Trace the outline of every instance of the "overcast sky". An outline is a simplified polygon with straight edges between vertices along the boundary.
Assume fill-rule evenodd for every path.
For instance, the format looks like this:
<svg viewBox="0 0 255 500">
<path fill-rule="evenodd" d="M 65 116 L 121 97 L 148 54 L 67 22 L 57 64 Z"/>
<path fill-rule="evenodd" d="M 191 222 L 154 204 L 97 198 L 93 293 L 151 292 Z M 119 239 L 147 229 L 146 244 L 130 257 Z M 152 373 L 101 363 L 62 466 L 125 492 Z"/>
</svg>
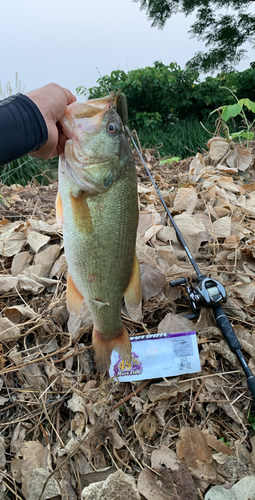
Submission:
<svg viewBox="0 0 255 500">
<path fill-rule="evenodd" d="M 199 50 L 204 50 L 203 44 L 190 36 L 188 31 L 195 17 L 178 14 L 169 19 L 163 31 L 152 27 L 144 11 L 140 11 L 138 3 L 134 3 L 130 0 L 9 0 L 1 2 L 0 14 L 1 18 L 0 41 L 0 79 L 3 89 L 8 81 L 15 86 L 15 75 L 17 71 L 20 80 L 26 91 L 39 87 L 50 82 L 55 82 L 70 89 L 76 96 L 76 87 L 82 85 L 89 87 L 95 85 L 99 76 L 97 67 L 102 75 L 110 74 L 112 70 L 121 69 L 125 71 L 152 65 L 157 59 L 165 64 L 176 62 L 183 68 L 186 62 Z M 249 62 L 255 58 L 249 48 L 250 57 L 242 62 L 238 67 L 240 71 L 249 68 Z"/>
</svg>

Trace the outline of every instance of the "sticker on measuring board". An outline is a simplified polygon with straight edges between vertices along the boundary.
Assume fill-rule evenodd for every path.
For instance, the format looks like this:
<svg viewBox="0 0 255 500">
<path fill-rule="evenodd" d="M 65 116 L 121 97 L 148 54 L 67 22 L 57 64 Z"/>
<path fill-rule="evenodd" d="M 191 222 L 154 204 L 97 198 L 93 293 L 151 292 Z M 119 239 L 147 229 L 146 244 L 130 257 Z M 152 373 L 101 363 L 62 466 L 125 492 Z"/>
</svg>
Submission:
<svg viewBox="0 0 255 500">
<path fill-rule="evenodd" d="M 174 376 L 182 374 L 195 373 L 200 372 L 201 369 L 195 331 L 170 334 L 166 333 L 142 336 L 131 337 L 132 353 L 132 362 L 122 359 L 116 351 L 112 352 L 109 374 L 111 377 L 116 376 L 122 382 Z"/>
</svg>

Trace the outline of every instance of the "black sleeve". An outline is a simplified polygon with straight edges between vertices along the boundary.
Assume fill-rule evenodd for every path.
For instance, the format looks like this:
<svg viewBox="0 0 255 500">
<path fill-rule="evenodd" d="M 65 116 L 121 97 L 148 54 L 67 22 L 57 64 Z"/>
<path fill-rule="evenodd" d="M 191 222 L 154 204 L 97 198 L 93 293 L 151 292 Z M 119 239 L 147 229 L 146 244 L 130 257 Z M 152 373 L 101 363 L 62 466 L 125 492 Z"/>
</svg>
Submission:
<svg viewBox="0 0 255 500">
<path fill-rule="evenodd" d="M 48 134 L 46 123 L 39 109 L 32 100 L 25 95 L 21 94 L 17 94 L 0 101 L 0 165 L 3 165 L 28 153 L 37 150 L 47 142 Z"/>
</svg>

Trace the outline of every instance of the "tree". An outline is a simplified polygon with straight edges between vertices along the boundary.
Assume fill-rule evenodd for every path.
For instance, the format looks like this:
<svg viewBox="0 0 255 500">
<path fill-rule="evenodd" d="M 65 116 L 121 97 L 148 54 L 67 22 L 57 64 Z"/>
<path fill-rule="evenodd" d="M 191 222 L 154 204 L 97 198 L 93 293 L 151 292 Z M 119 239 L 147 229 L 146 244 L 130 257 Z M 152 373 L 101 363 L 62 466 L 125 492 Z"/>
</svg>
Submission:
<svg viewBox="0 0 255 500">
<path fill-rule="evenodd" d="M 162 29 L 168 18 L 179 12 L 183 12 L 186 16 L 196 11 L 196 22 L 192 25 L 190 30 L 191 36 L 196 37 L 200 40 L 205 42 L 205 46 L 210 48 L 207 53 L 199 52 L 187 63 L 187 67 L 201 71 L 205 73 L 212 72 L 216 70 L 226 71 L 230 71 L 234 70 L 234 66 L 240 62 L 245 56 L 246 51 L 243 47 L 244 43 L 248 42 L 254 45 L 255 41 L 255 16 L 247 10 L 254 5 L 254 0 L 146 0 L 132 0 L 141 3 L 141 9 L 146 9 L 149 19 L 152 20 L 152 26 L 156 26 Z"/>
</svg>

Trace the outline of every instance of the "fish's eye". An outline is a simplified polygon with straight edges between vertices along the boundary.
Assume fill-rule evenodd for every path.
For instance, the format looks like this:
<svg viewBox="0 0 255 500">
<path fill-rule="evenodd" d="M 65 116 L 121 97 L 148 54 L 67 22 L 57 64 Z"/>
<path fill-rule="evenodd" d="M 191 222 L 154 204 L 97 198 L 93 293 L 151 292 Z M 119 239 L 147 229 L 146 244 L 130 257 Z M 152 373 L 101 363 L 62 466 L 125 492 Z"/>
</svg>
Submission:
<svg viewBox="0 0 255 500">
<path fill-rule="evenodd" d="M 116 133 L 118 129 L 117 128 L 116 124 L 111 122 L 111 123 L 108 124 L 107 128 L 108 132 L 110 132 L 112 134 Z"/>
</svg>

